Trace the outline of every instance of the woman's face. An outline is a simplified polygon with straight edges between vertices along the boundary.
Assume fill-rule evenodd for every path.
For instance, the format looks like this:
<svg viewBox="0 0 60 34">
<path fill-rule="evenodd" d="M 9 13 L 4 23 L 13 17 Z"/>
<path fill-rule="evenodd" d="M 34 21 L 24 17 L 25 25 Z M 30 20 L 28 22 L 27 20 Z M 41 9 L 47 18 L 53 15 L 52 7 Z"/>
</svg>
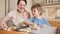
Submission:
<svg viewBox="0 0 60 34">
<path fill-rule="evenodd" d="M 39 16 L 39 11 L 35 8 L 33 9 L 32 10 L 32 15 L 35 17 Z"/>
<path fill-rule="evenodd" d="M 24 1 L 20 1 L 18 5 L 16 6 L 18 6 L 18 10 L 21 12 L 23 12 L 25 8 L 26 4 Z"/>
</svg>

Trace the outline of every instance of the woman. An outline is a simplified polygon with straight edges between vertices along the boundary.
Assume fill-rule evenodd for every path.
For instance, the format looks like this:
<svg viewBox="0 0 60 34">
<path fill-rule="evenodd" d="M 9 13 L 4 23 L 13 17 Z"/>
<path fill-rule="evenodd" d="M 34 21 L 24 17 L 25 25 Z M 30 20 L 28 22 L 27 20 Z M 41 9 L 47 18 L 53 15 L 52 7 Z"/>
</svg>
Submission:
<svg viewBox="0 0 60 34">
<path fill-rule="evenodd" d="M 40 27 L 44 27 L 43 28 L 50 26 L 50 25 L 46 19 L 42 17 L 42 15 L 44 11 L 42 9 L 41 5 L 37 4 L 33 5 L 31 8 L 33 17 L 29 19 L 29 21 L 36 24 Z"/>
<path fill-rule="evenodd" d="M 13 19 L 12 20 L 14 24 L 14 25 L 18 27 L 20 23 L 21 23 L 29 18 L 29 15 L 25 9 L 26 4 L 27 6 L 27 1 L 25 0 L 18 0 L 17 5 L 18 9 L 17 7 L 17 10 L 14 10 L 12 11 L 6 16 L 2 19 L 2 29 L 7 30 L 7 29 L 8 28 L 6 23 L 9 19 Z M 23 22 L 25 23 L 23 24 L 35 26 L 33 25 L 35 24 L 31 23 Z"/>
</svg>

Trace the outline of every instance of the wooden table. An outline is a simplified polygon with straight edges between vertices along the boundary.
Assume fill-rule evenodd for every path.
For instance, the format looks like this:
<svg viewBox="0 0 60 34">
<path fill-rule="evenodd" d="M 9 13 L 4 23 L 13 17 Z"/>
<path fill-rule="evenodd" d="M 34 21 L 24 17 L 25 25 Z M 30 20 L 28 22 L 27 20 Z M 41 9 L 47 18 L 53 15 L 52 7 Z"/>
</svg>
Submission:
<svg viewBox="0 0 60 34">
<path fill-rule="evenodd" d="M 1 34 L 30 34 L 27 32 L 22 32 L 10 31 L 5 31 L 1 30 L 0 33 Z"/>
</svg>

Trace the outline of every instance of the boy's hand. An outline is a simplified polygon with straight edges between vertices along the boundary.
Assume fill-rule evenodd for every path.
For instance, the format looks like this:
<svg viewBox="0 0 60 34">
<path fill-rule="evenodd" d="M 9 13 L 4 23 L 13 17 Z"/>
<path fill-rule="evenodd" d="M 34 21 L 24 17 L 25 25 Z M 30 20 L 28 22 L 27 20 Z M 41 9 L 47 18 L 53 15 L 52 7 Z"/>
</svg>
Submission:
<svg viewBox="0 0 60 34">
<path fill-rule="evenodd" d="M 34 25 L 32 28 L 36 30 L 37 30 L 41 29 L 35 24 Z"/>
<path fill-rule="evenodd" d="M 45 28 L 50 27 L 48 25 L 44 24 L 40 26 L 43 28 Z"/>
</svg>

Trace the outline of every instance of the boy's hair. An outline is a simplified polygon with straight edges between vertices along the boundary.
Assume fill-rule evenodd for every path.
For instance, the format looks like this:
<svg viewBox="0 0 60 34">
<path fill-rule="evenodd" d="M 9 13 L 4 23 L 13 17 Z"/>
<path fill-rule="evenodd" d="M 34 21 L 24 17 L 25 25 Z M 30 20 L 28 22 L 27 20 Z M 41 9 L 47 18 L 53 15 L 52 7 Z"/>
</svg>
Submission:
<svg viewBox="0 0 60 34">
<path fill-rule="evenodd" d="M 39 4 L 34 4 L 36 5 L 32 5 L 31 10 L 35 9 L 36 8 L 40 13 L 41 11 L 40 15 L 42 15 L 43 11 L 44 12 L 41 5 Z"/>
<path fill-rule="evenodd" d="M 31 10 L 34 8 L 41 7 L 41 5 L 37 4 L 33 5 L 32 4 Z"/>
</svg>

